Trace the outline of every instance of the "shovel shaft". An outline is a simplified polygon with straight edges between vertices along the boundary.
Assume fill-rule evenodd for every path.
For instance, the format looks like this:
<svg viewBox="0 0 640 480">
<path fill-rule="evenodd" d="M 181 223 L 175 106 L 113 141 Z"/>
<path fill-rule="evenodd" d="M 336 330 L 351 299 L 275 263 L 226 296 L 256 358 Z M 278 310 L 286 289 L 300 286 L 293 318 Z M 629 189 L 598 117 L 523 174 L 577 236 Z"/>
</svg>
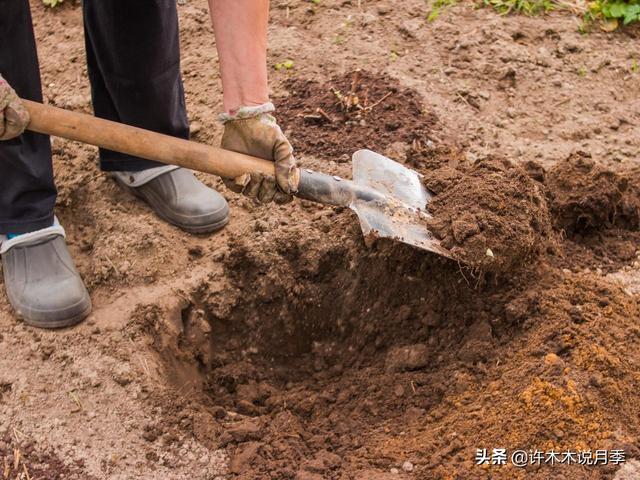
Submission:
<svg viewBox="0 0 640 480">
<path fill-rule="evenodd" d="M 274 162 L 162 134 L 119 123 L 26 100 L 22 100 L 29 112 L 31 120 L 27 128 L 32 131 L 73 140 L 130 155 L 220 176 L 226 178 L 234 178 L 246 173 L 259 172 L 269 175 L 275 175 Z"/>
<path fill-rule="evenodd" d="M 355 200 L 372 201 L 379 201 L 384 202 L 385 199 L 383 195 L 368 188 L 358 185 L 351 181 L 337 176 L 333 176 L 305 169 L 301 169 L 300 180 L 297 197 L 328 205 L 349 207 Z"/>
</svg>

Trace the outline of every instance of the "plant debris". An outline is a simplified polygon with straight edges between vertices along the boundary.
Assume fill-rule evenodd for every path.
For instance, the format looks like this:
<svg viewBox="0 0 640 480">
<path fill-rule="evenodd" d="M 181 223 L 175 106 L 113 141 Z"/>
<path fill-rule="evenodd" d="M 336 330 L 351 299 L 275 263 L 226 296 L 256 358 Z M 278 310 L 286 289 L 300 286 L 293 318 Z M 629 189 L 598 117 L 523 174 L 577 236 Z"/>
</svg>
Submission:
<svg viewBox="0 0 640 480">
<path fill-rule="evenodd" d="M 323 83 L 313 80 L 295 78 L 285 81 L 288 96 L 276 98 L 278 120 L 284 130 L 288 132 L 295 151 L 309 154 L 335 161 L 347 161 L 356 150 L 366 148 L 376 151 L 382 151 L 394 142 L 405 142 L 410 144 L 415 141 L 428 142 L 429 133 L 436 120 L 434 115 L 424 111 L 419 95 L 415 90 L 401 86 L 397 80 L 384 74 L 376 74 L 361 69 L 334 77 Z"/>
</svg>

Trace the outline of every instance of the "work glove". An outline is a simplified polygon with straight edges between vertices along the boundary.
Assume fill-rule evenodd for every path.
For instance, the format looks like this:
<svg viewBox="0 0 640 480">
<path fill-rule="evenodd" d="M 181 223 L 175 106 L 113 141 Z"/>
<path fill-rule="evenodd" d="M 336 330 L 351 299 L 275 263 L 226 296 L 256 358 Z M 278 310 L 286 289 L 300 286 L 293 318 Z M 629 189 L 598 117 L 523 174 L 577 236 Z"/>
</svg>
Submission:
<svg viewBox="0 0 640 480">
<path fill-rule="evenodd" d="M 262 203 L 268 203 L 272 201 L 278 204 L 289 203 L 292 199 L 292 194 L 297 192 L 299 180 L 299 172 L 293 154 L 292 147 L 271 113 L 276 109 L 272 103 L 268 103 L 253 107 L 240 107 L 230 114 L 224 113 L 219 118 L 225 127 L 221 142 L 221 148 L 273 161 L 275 165 L 275 177 L 256 172 L 243 175 L 231 180 L 223 179 L 226 186 L 236 193 L 241 193 Z"/>
<path fill-rule="evenodd" d="M 14 90 L 0 74 L 0 140 L 9 140 L 22 134 L 26 128 L 29 122 L 29 113 Z"/>
</svg>

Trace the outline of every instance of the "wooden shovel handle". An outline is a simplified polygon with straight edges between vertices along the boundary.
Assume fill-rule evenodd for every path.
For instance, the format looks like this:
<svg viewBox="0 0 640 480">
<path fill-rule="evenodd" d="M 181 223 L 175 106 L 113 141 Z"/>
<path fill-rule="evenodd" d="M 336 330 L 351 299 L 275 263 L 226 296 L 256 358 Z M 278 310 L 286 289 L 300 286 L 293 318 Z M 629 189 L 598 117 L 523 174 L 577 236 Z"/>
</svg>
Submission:
<svg viewBox="0 0 640 480">
<path fill-rule="evenodd" d="M 270 175 L 275 175 L 274 163 L 266 160 L 162 134 L 80 113 L 73 112 L 27 100 L 22 100 L 30 115 L 30 122 L 27 128 L 32 131 L 73 140 L 130 155 L 220 176 L 231 179 L 246 173 L 259 172 Z"/>
</svg>

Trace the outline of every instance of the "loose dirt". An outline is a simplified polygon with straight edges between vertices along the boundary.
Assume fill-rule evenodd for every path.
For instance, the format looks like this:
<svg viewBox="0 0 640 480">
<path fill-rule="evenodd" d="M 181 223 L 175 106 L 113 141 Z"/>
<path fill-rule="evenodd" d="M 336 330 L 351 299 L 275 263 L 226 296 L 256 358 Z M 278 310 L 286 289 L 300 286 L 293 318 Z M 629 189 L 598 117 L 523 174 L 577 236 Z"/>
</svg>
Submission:
<svg viewBox="0 0 640 480">
<path fill-rule="evenodd" d="M 402 142 L 409 144 L 422 141 L 429 141 L 429 132 L 436 120 L 434 115 L 424 111 L 419 93 L 413 89 L 404 87 L 397 80 L 385 75 L 371 73 L 365 70 L 358 70 L 335 76 L 326 82 L 295 78 L 288 79 L 283 85 L 288 95 L 274 99 L 278 107 L 278 118 L 284 130 L 296 132 L 292 139 L 294 150 L 336 161 L 349 161 L 352 153 L 363 148 L 378 151 L 383 150 L 393 143 Z"/>
<path fill-rule="evenodd" d="M 277 208 L 260 206 L 226 192 L 217 178 L 200 177 L 229 196 L 232 223 L 221 234 L 193 237 L 167 225 L 96 169 L 96 150 L 54 138 L 54 168 L 60 192 L 57 209 L 78 267 L 92 294 L 95 310 L 87 322 L 69 331 L 47 332 L 30 329 L 14 318 L 4 296 L 0 301 L 0 470 L 8 460 L 12 475 L 24 466 L 44 478 L 288 479 L 315 480 L 530 478 L 613 479 L 618 466 L 476 466 L 476 449 L 624 449 L 628 460 L 640 456 L 640 416 L 638 363 L 640 268 L 636 254 L 638 232 L 634 214 L 640 92 L 629 54 L 637 44 L 637 32 L 580 35 L 571 16 L 503 17 L 462 3 L 428 24 L 425 2 L 323 2 L 273 2 L 269 66 L 294 59 L 294 69 L 271 69 L 273 92 L 302 165 L 348 177 L 349 165 L 338 157 L 368 146 L 423 172 L 436 195 L 430 208 L 452 213 L 442 238 L 454 233 L 453 220 L 471 212 L 480 231 L 453 245 L 481 253 L 473 238 L 485 240 L 497 260 L 514 265 L 511 274 L 482 276 L 451 261 L 383 240 L 366 247 L 352 213 L 301 202 Z M 61 107 L 90 111 L 82 38 L 80 6 L 69 2 L 52 11 L 33 1 L 46 101 Z M 212 36 L 205 0 L 180 1 L 185 86 L 195 140 L 217 144 L 221 131 L 214 118 L 221 108 Z M 364 116 L 365 126 L 346 117 L 330 87 L 347 92 L 358 67 L 375 103 L 395 87 L 396 91 Z M 393 133 L 375 118 L 396 115 L 384 102 L 420 115 L 404 116 Z M 304 120 L 321 106 L 338 121 Z M 618 479 L 637 474 L 637 464 L 630 461 Z M 456 198 L 467 202 L 468 211 L 450 210 Z M 12 467 L 16 450 L 22 452 L 16 469 Z M 492 227 L 502 238 L 486 237 Z"/>
<path fill-rule="evenodd" d="M 450 250 L 456 259 L 473 269 L 483 272 L 514 274 L 517 268 L 537 259 L 538 255 L 552 246 L 553 237 L 547 203 L 542 190 L 523 168 L 507 160 L 484 159 L 471 164 L 463 163 L 453 167 L 446 165 L 436 169 L 424 172 L 425 186 L 436 195 L 426 208 L 434 217 L 428 224 L 429 229 L 441 240 L 442 246 Z"/>
<path fill-rule="evenodd" d="M 548 187 L 551 210 L 556 228 L 560 229 L 569 237 L 576 235 L 617 227 L 629 230 L 637 230 L 640 224 L 640 196 L 637 179 L 605 168 L 597 164 L 590 154 L 583 152 L 577 152 L 564 161 L 560 162 L 550 170 L 543 181 Z"/>
<path fill-rule="evenodd" d="M 44 451 L 37 451 L 32 444 L 20 438 L 20 431 L 14 430 L 10 433 L 6 432 L 0 443 L 0 456 L 3 460 L 2 469 L 3 478 L 29 478 L 47 480 L 55 480 L 61 478 L 73 478 L 84 473 L 84 462 L 80 459 L 74 464 L 65 462 L 52 453 Z M 85 475 L 86 480 L 93 480 L 95 477 Z"/>
<path fill-rule="evenodd" d="M 568 264 L 589 269 L 595 263 L 598 269 L 610 272 L 636 261 L 640 237 L 637 232 L 640 220 L 640 200 L 638 188 L 638 175 L 636 169 L 624 169 L 617 172 L 598 164 L 587 152 L 577 151 L 546 172 L 540 167 L 535 170 L 534 177 L 546 186 L 548 201 L 555 228 L 568 239 L 564 244 L 565 256 Z"/>
</svg>

